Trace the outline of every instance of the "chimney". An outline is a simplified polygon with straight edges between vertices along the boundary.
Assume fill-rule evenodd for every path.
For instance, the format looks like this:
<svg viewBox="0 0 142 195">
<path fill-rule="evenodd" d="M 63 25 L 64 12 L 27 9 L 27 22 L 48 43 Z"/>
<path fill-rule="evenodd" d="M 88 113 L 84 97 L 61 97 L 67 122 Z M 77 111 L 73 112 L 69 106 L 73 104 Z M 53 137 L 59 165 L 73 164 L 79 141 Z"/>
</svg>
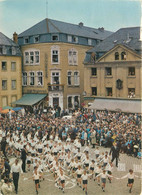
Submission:
<svg viewBox="0 0 142 195">
<path fill-rule="evenodd" d="M 17 45 L 18 41 L 18 36 L 16 32 L 14 32 L 13 36 L 13 40 Z"/>
<path fill-rule="evenodd" d="M 104 28 L 102 27 L 97 29 L 100 30 L 102 32 L 104 32 Z"/>
<path fill-rule="evenodd" d="M 81 22 L 79 23 L 79 27 L 83 27 L 84 24 Z"/>
</svg>

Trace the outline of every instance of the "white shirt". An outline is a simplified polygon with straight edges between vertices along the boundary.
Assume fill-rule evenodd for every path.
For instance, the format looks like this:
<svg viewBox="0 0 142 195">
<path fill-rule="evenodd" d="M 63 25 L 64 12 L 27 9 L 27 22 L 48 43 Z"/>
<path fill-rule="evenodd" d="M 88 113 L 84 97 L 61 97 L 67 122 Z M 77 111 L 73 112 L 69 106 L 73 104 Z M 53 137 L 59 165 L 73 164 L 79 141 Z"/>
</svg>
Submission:
<svg viewBox="0 0 142 195">
<path fill-rule="evenodd" d="M 128 174 L 120 178 L 122 179 L 126 178 L 130 179 L 134 179 L 134 177 L 139 177 L 133 173 L 132 174 L 128 173 Z"/>
<path fill-rule="evenodd" d="M 11 173 L 16 172 L 17 173 L 21 173 L 19 172 L 23 173 L 23 172 L 20 165 L 18 163 L 17 165 L 14 163 L 11 168 Z"/>
</svg>

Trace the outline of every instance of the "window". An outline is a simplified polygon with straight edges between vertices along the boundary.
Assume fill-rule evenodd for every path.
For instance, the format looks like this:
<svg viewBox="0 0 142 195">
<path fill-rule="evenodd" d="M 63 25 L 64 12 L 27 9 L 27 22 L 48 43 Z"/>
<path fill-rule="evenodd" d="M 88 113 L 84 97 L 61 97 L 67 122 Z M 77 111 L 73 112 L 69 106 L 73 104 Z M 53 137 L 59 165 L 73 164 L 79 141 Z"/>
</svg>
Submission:
<svg viewBox="0 0 142 195">
<path fill-rule="evenodd" d="M 12 47 L 12 55 L 16 55 L 16 48 L 14 47 Z"/>
<path fill-rule="evenodd" d="M 29 38 L 27 36 L 24 40 L 24 43 L 27 44 L 29 43 Z"/>
<path fill-rule="evenodd" d="M 73 36 L 72 40 L 74 43 L 78 43 L 78 37 L 77 36 Z"/>
<path fill-rule="evenodd" d="M 30 72 L 30 85 L 34 85 L 35 83 L 35 73 L 34 72 Z"/>
<path fill-rule="evenodd" d="M 35 63 L 38 64 L 39 62 L 39 51 L 35 51 Z"/>
<path fill-rule="evenodd" d="M 70 95 L 68 96 L 67 97 L 67 101 L 68 103 L 67 104 L 69 109 L 73 108 L 74 110 L 74 108 L 77 109 L 80 105 L 80 96 L 78 95 Z"/>
<path fill-rule="evenodd" d="M 79 85 L 79 72 L 74 72 L 74 85 Z"/>
<path fill-rule="evenodd" d="M 22 75 L 22 84 L 23 86 L 27 86 L 27 72 L 23 72 Z"/>
<path fill-rule="evenodd" d="M 68 84 L 68 85 L 72 85 L 72 73 L 73 72 L 69 71 L 67 76 Z"/>
<path fill-rule="evenodd" d="M 11 87 L 12 89 L 16 89 L 16 80 L 12 80 L 11 83 Z"/>
<path fill-rule="evenodd" d="M 39 36 L 35 36 L 34 39 L 34 43 L 38 43 L 39 41 Z"/>
<path fill-rule="evenodd" d="M 51 49 L 51 63 L 54 64 L 59 64 L 59 47 L 57 46 L 52 46 Z"/>
<path fill-rule="evenodd" d="M 24 58 L 25 64 L 31 65 L 35 65 L 39 64 L 39 55 L 40 55 L 39 51 L 34 50 L 36 51 L 25 51 Z"/>
<path fill-rule="evenodd" d="M 4 107 L 8 105 L 8 97 L 7 96 L 3 96 L 2 99 L 2 107 Z"/>
<path fill-rule="evenodd" d="M 117 52 L 115 52 L 115 60 L 119 60 L 119 53 Z"/>
<path fill-rule="evenodd" d="M 78 63 L 78 54 L 76 50 L 72 49 L 70 51 L 69 49 L 68 56 L 68 61 L 69 65 L 77 65 Z"/>
<path fill-rule="evenodd" d="M 43 72 L 40 71 L 38 72 L 37 73 L 38 84 L 39 86 L 43 85 Z"/>
<path fill-rule="evenodd" d="M 2 90 L 7 90 L 7 80 L 2 80 Z"/>
<path fill-rule="evenodd" d="M 58 63 L 58 50 L 53 50 L 52 53 L 52 62 L 54 63 Z"/>
<path fill-rule="evenodd" d="M 5 71 L 7 70 L 7 62 L 2 62 L 2 70 Z"/>
<path fill-rule="evenodd" d="M 2 49 L 2 53 L 4 54 L 8 53 L 7 52 L 6 46 L 3 46 Z"/>
<path fill-rule="evenodd" d="M 128 98 L 135 98 L 135 88 L 128 88 Z"/>
<path fill-rule="evenodd" d="M 92 45 L 92 39 L 88 39 L 88 45 Z"/>
<path fill-rule="evenodd" d="M 97 68 L 91 68 L 91 74 L 92 76 L 96 76 L 97 74 Z"/>
<path fill-rule="evenodd" d="M 11 62 L 11 71 L 16 71 L 16 62 Z"/>
<path fill-rule="evenodd" d="M 68 108 L 72 108 L 73 107 L 72 100 L 72 96 L 68 96 Z"/>
<path fill-rule="evenodd" d="M 59 36 L 57 35 L 52 35 L 52 41 L 58 41 L 59 40 Z"/>
<path fill-rule="evenodd" d="M 105 75 L 108 76 L 112 75 L 112 68 L 110 67 L 106 67 L 105 70 Z"/>
<path fill-rule="evenodd" d="M 97 93 L 97 87 L 92 87 L 92 95 L 95 95 L 96 97 Z"/>
<path fill-rule="evenodd" d="M 108 87 L 110 88 L 106 88 L 106 95 L 108 96 L 112 96 L 112 88 Z"/>
<path fill-rule="evenodd" d="M 122 52 L 121 55 L 121 60 L 126 60 L 126 52 Z"/>
<path fill-rule="evenodd" d="M 135 74 L 135 67 L 129 67 L 128 70 L 128 76 L 134 76 Z"/>
<path fill-rule="evenodd" d="M 52 72 L 52 82 L 51 80 L 52 84 L 59 84 L 59 80 L 60 74 L 59 72 Z"/>
<path fill-rule="evenodd" d="M 68 42 L 72 42 L 72 36 L 68 35 Z"/>
</svg>

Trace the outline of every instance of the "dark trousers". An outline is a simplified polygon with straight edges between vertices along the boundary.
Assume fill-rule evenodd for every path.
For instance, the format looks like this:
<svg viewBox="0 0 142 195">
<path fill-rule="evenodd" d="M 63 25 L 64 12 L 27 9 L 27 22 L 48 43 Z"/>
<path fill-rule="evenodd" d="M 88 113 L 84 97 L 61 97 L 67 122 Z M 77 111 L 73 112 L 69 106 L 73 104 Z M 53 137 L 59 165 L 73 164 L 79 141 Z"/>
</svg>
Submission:
<svg viewBox="0 0 142 195">
<path fill-rule="evenodd" d="M 111 162 L 113 162 L 116 158 L 116 166 L 118 166 L 118 158 L 120 157 L 112 155 L 112 159 Z"/>
<path fill-rule="evenodd" d="M 26 160 L 23 160 L 22 158 L 22 168 L 23 172 L 26 172 Z"/>
<path fill-rule="evenodd" d="M 13 181 L 15 188 L 16 193 L 18 190 L 18 185 L 19 177 L 19 173 L 13 173 Z"/>
</svg>

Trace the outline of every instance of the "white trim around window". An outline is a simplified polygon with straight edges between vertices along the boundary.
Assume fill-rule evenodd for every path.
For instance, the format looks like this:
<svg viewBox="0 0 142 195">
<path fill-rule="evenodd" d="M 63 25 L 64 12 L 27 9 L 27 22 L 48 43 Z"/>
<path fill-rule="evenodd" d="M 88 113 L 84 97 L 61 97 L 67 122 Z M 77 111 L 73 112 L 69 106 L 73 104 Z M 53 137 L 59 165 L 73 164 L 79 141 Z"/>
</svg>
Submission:
<svg viewBox="0 0 142 195">
<path fill-rule="evenodd" d="M 36 81 L 36 85 L 39 86 L 43 86 L 44 84 L 44 80 L 43 71 L 37 71 L 36 74 L 36 79 L 37 77 Z"/>
<path fill-rule="evenodd" d="M 78 65 L 78 51 L 75 49 L 73 48 L 69 50 L 68 53 L 68 64 L 71 65 Z"/>
<path fill-rule="evenodd" d="M 60 64 L 60 50 L 59 46 L 52 46 L 51 49 L 51 64 L 56 64 L 54 65 Z"/>
<path fill-rule="evenodd" d="M 40 63 L 40 50 L 34 49 L 28 49 L 30 50 L 25 50 L 24 53 L 24 65 L 39 65 Z"/>
</svg>

